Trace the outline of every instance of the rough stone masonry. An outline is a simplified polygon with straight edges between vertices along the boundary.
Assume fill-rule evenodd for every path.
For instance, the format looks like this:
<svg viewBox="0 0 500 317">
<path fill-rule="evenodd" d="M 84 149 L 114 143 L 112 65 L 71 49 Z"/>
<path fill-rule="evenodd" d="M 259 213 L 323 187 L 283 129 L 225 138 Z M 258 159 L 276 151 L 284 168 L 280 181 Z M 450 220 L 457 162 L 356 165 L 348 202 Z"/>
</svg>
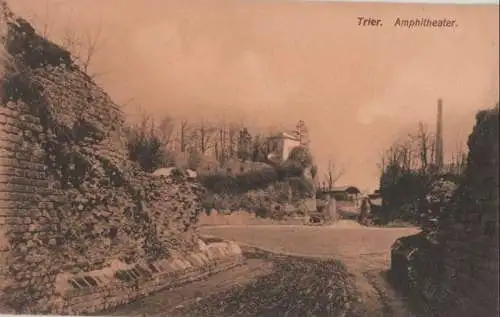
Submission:
<svg viewBox="0 0 500 317">
<path fill-rule="evenodd" d="M 141 172 L 135 164 L 128 160 L 123 130 L 124 120 L 119 107 L 83 72 L 73 63 L 68 52 L 38 35 L 26 21 L 13 15 L 2 0 L 0 4 L 0 67 L 1 76 L 0 127 L 0 312 L 31 313 L 85 313 L 99 311 L 134 299 L 165 287 L 171 286 L 237 265 L 241 262 L 241 251 L 237 245 L 227 242 L 204 244 L 195 233 L 195 226 L 201 209 L 199 196 L 204 192 L 200 185 L 183 177 L 156 178 Z"/>
<path fill-rule="evenodd" d="M 442 209 L 434 241 L 433 247 L 413 250 L 409 264 L 411 298 L 416 300 L 427 316 L 446 316 L 467 317 L 478 316 L 491 317 L 498 316 L 498 292 L 499 264 L 498 247 L 499 169 L 498 137 L 499 111 L 498 105 L 492 109 L 481 111 L 476 115 L 476 123 L 468 141 L 469 152 L 465 179 L 454 192 L 450 200 Z"/>
</svg>

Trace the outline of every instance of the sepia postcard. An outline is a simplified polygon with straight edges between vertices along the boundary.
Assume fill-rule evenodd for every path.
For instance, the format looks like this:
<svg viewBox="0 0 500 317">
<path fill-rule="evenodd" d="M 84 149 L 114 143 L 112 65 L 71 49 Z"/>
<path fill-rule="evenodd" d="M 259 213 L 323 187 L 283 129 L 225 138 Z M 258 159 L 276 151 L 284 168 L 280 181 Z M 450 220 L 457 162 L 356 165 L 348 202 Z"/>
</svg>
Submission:
<svg viewBox="0 0 500 317">
<path fill-rule="evenodd" d="M 438 3 L 229 0 L 71 0 L 0 0 L 0 315 L 48 315 L 208 317 L 498 317 L 499 147 L 499 3 Z"/>
</svg>

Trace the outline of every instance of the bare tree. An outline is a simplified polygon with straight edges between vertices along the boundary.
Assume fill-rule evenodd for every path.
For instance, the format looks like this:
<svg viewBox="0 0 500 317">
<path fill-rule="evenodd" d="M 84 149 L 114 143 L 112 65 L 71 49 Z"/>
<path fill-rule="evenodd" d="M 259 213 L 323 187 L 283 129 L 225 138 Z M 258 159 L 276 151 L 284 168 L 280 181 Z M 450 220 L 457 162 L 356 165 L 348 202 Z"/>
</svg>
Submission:
<svg viewBox="0 0 500 317">
<path fill-rule="evenodd" d="M 253 153 L 252 144 L 252 137 L 248 129 L 249 128 L 244 127 L 240 130 L 238 138 L 238 158 L 243 161 L 246 161 L 251 159 Z"/>
<path fill-rule="evenodd" d="M 237 152 L 238 142 L 239 132 L 242 126 L 237 124 L 233 123 L 229 125 L 228 132 L 228 154 L 230 158 L 233 158 L 237 156 Z"/>
<path fill-rule="evenodd" d="M 214 140 L 214 144 L 215 156 L 217 160 L 220 164 L 224 164 L 228 156 L 228 137 L 227 139 L 228 133 L 227 124 L 223 121 L 218 124 L 219 125 L 215 128 L 216 132 L 216 135 Z"/>
<path fill-rule="evenodd" d="M 93 34 L 89 31 L 87 31 L 84 37 L 84 45 L 82 54 L 80 58 L 82 62 L 83 69 L 86 73 L 88 70 L 88 68 L 92 61 L 95 55 L 101 47 L 102 42 L 101 41 L 102 28 L 102 24 L 99 24 L 97 30 Z"/>
<path fill-rule="evenodd" d="M 428 171 L 435 153 L 435 136 L 428 132 L 427 126 L 420 122 L 419 121 L 417 130 L 415 133 L 408 135 L 413 144 L 409 146 L 410 150 L 417 154 L 417 160 L 411 166 L 412 170 L 414 168 L 419 169 L 425 175 Z"/>
<path fill-rule="evenodd" d="M 330 159 L 327 167 L 327 171 L 325 175 L 325 179 L 326 179 L 325 183 L 328 190 L 332 190 L 336 182 L 342 177 L 345 172 L 344 168 L 338 169 L 335 163 L 331 160 Z"/>
<path fill-rule="evenodd" d="M 45 9 L 44 18 L 44 22 L 42 25 L 42 36 L 46 38 L 48 38 L 49 34 L 49 27 L 48 23 L 50 19 L 49 14 L 49 7 L 48 0 L 45 0 L 45 6 L 44 11 Z"/>
<path fill-rule="evenodd" d="M 380 184 L 380 189 L 383 196 L 384 205 L 387 210 L 403 217 L 413 217 L 421 212 L 423 207 L 422 203 L 430 187 L 434 182 L 444 171 L 438 170 L 433 162 L 436 149 L 436 136 L 429 132 L 426 126 L 420 122 L 414 132 L 407 135 L 401 139 L 395 142 L 382 154 L 379 166 L 381 171 Z"/>
<path fill-rule="evenodd" d="M 65 30 L 62 38 L 58 43 L 71 54 L 73 59 L 76 63 L 84 72 L 88 73 L 90 65 L 93 61 L 96 54 L 101 49 L 103 44 L 102 31 L 102 23 L 98 23 L 96 28 L 94 31 L 86 30 L 83 35 L 75 31 L 76 28 L 71 25 L 68 25 Z M 38 20 L 36 24 L 40 25 L 41 35 L 47 39 L 50 35 L 50 28 L 51 26 L 49 1 L 45 0 L 44 5 L 44 15 L 41 17 L 34 13 L 35 20 Z M 88 74 L 93 78 L 94 78 L 105 73 Z"/>
<path fill-rule="evenodd" d="M 228 159 L 236 157 L 236 155 L 238 144 L 238 134 L 241 128 L 237 123 L 231 122 L 229 123 L 223 120 L 213 128 L 213 139 L 212 141 L 215 152 L 216 157 L 219 162 L 222 163 L 228 160 Z"/>
<path fill-rule="evenodd" d="M 187 120 L 182 120 L 180 123 L 180 137 L 179 135 L 180 150 L 182 153 L 186 152 L 186 151 L 188 147 L 190 138 L 189 139 L 190 126 Z"/>
<path fill-rule="evenodd" d="M 309 131 L 304 121 L 303 120 L 299 120 L 296 125 L 295 129 L 293 133 L 299 140 L 300 144 L 303 146 L 308 146 L 310 142 L 309 137 Z"/>
<path fill-rule="evenodd" d="M 425 125 L 420 122 L 415 132 L 409 134 L 402 139 L 395 141 L 381 156 L 379 167 L 381 169 L 381 173 L 387 173 L 386 177 L 389 175 L 395 179 L 396 179 L 403 173 L 414 171 L 419 171 L 423 175 L 427 175 L 430 171 L 432 160 L 435 150 L 435 139 L 434 135 L 430 133 Z"/>
<path fill-rule="evenodd" d="M 457 142 L 454 152 L 453 151 L 451 160 L 450 169 L 449 173 L 450 172 L 458 176 L 462 176 L 464 174 L 466 166 L 467 166 L 467 158 L 468 154 L 466 149 L 464 145 L 466 143 L 464 142 Z"/>
<path fill-rule="evenodd" d="M 208 126 L 204 120 L 202 120 L 200 124 L 199 130 L 200 150 L 202 154 L 205 154 L 207 151 L 212 145 L 212 140 L 214 136 L 215 129 L 212 127 Z"/>
<path fill-rule="evenodd" d="M 87 30 L 84 35 L 80 35 L 71 27 L 67 27 L 61 43 L 61 46 L 70 52 L 77 65 L 81 67 L 84 72 L 88 73 L 91 65 L 96 55 L 102 47 L 103 43 L 102 32 L 102 24 L 98 24 L 94 32 Z M 104 73 L 92 73 L 94 74 L 89 74 L 93 79 L 103 74 Z"/>
<path fill-rule="evenodd" d="M 44 0 L 44 5 L 43 14 L 40 14 L 33 12 L 29 15 L 29 21 L 32 25 L 36 25 L 36 27 L 39 32 L 39 34 L 45 38 L 49 38 L 48 37 L 50 33 L 50 27 L 49 2 L 48 0 Z"/>
<path fill-rule="evenodd" d="M 198 149 L 201 154 L 206 154 L 209 149 L 213 147 L 213 141 L 216 130 L 214 127 L 209 125 L 205 120 L 201 120 L 198 128 L 194 131 L 193 136 L 197 140 Z"/>
<path fill-rule="evenodd" d="M 407 157 L 409 142 L 394 142 L 387 150 L 382 153 L 380 161 L 379 166 L 381 173 L 381 187 L 387 186 L 387 184 L 395 184 L 399 178 L 404 172 L 408 168 L 405 160 Z"/>
<path fill-rule="evenodd" d="M 162 144 L 167 148 L 171 146 L 173 142 L 174 132 L 174 120 L 171 116 L 166 116 L 158 123 L 157 128 Z"/>
</svg>

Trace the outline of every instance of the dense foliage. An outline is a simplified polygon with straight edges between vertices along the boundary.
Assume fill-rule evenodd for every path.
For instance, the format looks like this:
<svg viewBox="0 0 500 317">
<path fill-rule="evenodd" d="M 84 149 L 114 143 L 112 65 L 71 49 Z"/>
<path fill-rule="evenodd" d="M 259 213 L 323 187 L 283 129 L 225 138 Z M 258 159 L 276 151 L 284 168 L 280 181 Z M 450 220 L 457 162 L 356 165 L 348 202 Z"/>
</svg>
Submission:
<svg viewBox="0 0 500 317">
<path fill-rule="evenodd" d="M 375 223 L 383 225 L 393 221 L 401 221 L 414 224 L 421 224 L 422 216 L 427 213 L 427 197 L 441 181 L 456 183 L 461 181 L 466 164 L 464 151 L 454 155 L 454 160 L 445 166 L 437 166 L 433 161 L 435 154 L 435 136 L 428 132 L 424 124 L 419 124 L 418 129 L 406 137 L 395 142 L 384 154 L 380 163 L 381 173 L 379 187 L 383 204 L 382 208 L 377 209 L 373 215 Z"/>
</svg>

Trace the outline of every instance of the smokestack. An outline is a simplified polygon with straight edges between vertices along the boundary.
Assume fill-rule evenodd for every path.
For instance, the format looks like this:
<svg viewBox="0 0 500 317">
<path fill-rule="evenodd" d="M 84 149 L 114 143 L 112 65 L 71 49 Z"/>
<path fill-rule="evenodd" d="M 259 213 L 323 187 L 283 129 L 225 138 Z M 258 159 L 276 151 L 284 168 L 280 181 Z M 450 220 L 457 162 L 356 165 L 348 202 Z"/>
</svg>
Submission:
<svg viewBox="0 0 500 317">
<path fill-rule="evenodd" d="M 435 161 L 436 166 L 440 169 L 443 167 L 444 162 L 444 148 L 442 130 L 443 126 L 442 109 L 443 105 L 442 104 L 442 99 L 438 99 L 437 111 L 437 115 L 436 138 Z"/>
</svg>

